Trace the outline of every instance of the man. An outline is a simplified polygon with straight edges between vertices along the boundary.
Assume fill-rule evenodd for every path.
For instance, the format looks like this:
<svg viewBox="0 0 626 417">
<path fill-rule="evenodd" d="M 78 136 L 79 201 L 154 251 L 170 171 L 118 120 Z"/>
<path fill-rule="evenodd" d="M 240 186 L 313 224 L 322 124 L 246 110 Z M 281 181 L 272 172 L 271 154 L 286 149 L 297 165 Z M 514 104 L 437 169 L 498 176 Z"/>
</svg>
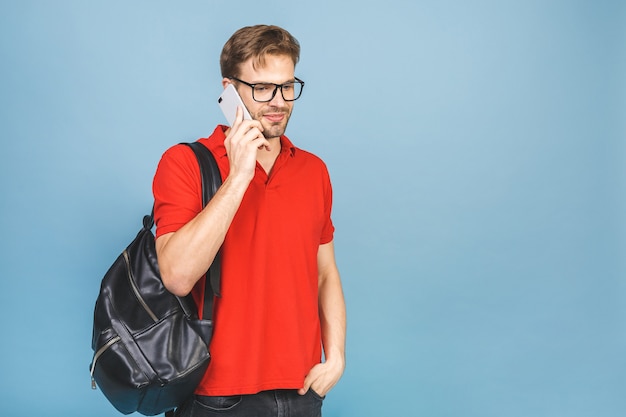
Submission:
<svg viewBox="0 0 626 417">
<path fill-rule="evenodd" d="M 218 126 L 211 136 L 199 140 L 214 153 L 224 182 L 208 205 L 202 210 L 200 174 L 195 157 L 187 146 L 173 146 L 163 155 L 156 172 L 153 187 L 155 197 L 156 247 L 163 282 L 170 291 L 180 296 L 192 293 L 197 303 L 202 303 L 205 274 L 220 247 L 222 251 L 221 297 L 216 299 L 214 310 L 214 332 L 210 347 L 212 361 L 193 398 L 177 410 L 177 416 L 320 416 L 323 398 L 341 377 L 345 366 L 345 304 L 333 246 L 334 227 L 331 220 L 332 190 L 326 166 L 319 158 L 294 146 L 284 133 L 294 105 L 304 83 L 295 77 L 295 66 L 299 59 L 300 46 L 293 36 L 280 27 L 261 25 L 239 29 L 225 44 L 220 59 L 223 87 L 235 86 L 253 120 L 244 120 L 241 108 L 232 127 Z"/>
</svg>

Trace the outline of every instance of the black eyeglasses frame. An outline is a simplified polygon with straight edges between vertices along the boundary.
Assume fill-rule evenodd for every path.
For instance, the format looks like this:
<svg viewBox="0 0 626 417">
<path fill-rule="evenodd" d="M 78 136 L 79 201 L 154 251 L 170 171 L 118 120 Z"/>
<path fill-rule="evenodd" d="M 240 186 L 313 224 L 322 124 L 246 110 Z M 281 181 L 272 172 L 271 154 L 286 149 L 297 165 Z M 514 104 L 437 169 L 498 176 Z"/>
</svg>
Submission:
<svg viewBox="0 0 626 417">
<path fill-rule="evenodd" d="M 288 83 L 278 84 L 267 82 L 249 83 L 240 79 L 236 77 L 227 77 L 230 79 L 241 83 L 250 87 L 252 92 L 252 97 L 254 101 L 264 103 L 273 100 L 279 88 L 280 89 L 283 100 L 288 102 L 292 101 L 296 101 L 302 94 L 304 88 L 305 82 L 294 76 L 294 81 L 286 82 Z M 268 100 L 257 100 L 254 95 L 254 90 L 256 85 L 260 85 L 262 84 L 268 85 L 272 85 L 275 87 L 273 92 L 271 96 Z M 301 86 L 298 96 L 292 99 L 286 99 L 283 92 L 283 87 L 287 84 L 294 84 L 297 83 Z"/>
</svg>

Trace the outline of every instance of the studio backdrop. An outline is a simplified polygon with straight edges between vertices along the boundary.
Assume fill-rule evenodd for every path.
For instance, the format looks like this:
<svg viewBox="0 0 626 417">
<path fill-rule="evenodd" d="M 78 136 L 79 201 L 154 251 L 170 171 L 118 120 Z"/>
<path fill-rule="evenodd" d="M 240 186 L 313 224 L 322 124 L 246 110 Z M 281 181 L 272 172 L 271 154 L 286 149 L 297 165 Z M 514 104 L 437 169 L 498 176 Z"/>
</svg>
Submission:
<svg viewBox="0 0 626 417">
<path fill-rule="evenodd" d="M 328 164 L 334 191 L 335 245 L 348 307 L 347 367 L 343 378 L 324 402 L 325 417 L 429 416 L 434 417 L 621 417 L 626 409 L 626 143 L 626 8 L 624 2 L 604 0 L 338 1 L 131 1 L 0 1 L 0 330 L 0 394 L 2 414 L 10 417 L 55 416 L 73 417 L 118 415 L 99 390 L 91 390 L 89 371 L 93 309 L 102 275 L 135 233 L 152 204 L 151 181 L 162 153 L 175 143 L 208 136 L 223 118 L 216 101 L 221 91 L 218 56 L 224 43 L 237 28 L 262 22 L 284 26 L 299 39 L 303 51 L 295 74 L 307 83 L 286 133 L 297 146 L 319 155 Z"/>
</svg>

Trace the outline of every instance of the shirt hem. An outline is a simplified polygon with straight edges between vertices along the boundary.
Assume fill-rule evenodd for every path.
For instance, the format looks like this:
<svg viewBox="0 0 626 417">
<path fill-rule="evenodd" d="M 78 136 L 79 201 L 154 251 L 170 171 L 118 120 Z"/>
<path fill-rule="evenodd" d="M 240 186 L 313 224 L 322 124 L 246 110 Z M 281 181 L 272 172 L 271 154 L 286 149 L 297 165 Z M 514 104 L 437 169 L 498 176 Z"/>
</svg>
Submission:
<svg viewBox="0 0 626 417">
<path fill-rule="evenodd" d="M 197 388 L 194 394 L 204 396 L 219 396 L 242 395 L 247 395 L 256 394 L 264 391 L 282 389 L 299 389 L 303 387 L 304 379 L 300 381 L 288 381 L 264 384 L 260 385 L 241 387 L 219 388 Z"/>
</svg>

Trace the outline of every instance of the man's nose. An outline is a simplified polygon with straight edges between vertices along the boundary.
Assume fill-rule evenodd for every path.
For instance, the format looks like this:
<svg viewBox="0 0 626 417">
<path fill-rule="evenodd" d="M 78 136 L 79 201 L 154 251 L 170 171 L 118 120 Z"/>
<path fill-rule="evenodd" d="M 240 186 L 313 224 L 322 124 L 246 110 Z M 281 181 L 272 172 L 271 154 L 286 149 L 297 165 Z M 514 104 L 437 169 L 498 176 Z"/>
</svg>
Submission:
<svg viewBox="0 0 626 417">
<path fill-rule="evenodd" d="M 279 87 L 277 87 L 276 91 L 272 100 L 268 103 L 272 106 L 274 106 L 279 107 L 284 105 L 285 101 L 282 94 L 282 89 Z"/>
</svg>

